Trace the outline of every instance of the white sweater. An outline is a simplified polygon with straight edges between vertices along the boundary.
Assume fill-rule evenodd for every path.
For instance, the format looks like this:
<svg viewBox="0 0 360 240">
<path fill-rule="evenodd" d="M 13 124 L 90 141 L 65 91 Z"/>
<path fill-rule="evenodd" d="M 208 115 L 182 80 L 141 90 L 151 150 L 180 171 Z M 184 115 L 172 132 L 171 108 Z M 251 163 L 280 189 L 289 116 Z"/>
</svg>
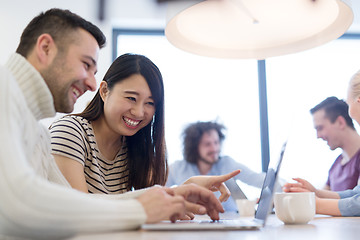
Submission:
<svg viewBox="0 0 360 240">
<path fill-rule="evenodd" d="M 135 198 L 144 191 L 138 191 L 115 196 L 111 195 L 98 196 L 82 193 L 71 188 L 58 169 L 53 158 L 50 153 L 50 139 L 48 131 L 39 123 L 40 119 L 54 116 L 55 112 L 52 96 L 45 82 L 35 68 L 24 58 L 18 54 L 13 54 L 4 68 L 0 66 L 0 198 L 0 236 L 12 236 L 39 239 L 65 238 L 80 233 L 87 233 L 114 230 L 135 229 L 145 222 L 146 215 L 142 206 Z"/>
</svg>

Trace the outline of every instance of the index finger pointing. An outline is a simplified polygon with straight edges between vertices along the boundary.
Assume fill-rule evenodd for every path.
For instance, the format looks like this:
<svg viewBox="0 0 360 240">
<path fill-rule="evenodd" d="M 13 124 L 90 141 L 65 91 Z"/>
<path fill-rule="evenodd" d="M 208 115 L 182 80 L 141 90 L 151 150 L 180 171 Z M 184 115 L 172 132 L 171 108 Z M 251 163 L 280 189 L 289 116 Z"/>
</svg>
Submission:
<svg viewBox="0 0 360 240">
<path fill-rule="evenodd" d="M 237 170 L 236 170 L 227 174 L 222 175 L 218 176 L 219 181 L 225 182 L 226 181 L 230 179 L 239 174 L 241 170 L 239 169 Z"/>
</svg>

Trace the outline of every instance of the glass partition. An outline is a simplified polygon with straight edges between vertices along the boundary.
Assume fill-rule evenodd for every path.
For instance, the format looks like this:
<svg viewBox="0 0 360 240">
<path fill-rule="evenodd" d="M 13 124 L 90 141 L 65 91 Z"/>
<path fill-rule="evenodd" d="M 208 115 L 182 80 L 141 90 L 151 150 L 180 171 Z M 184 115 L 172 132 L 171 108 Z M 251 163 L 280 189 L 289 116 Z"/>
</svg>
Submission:
<svg viewBox="0 0 360 240">
<path fill-rule="evenodd" d="M 166 40 L 162 30 L 147 31 L 116 29 L 114 33 L 114 57 L 130 52 L 144 55 L 150 58 L 160 69 L 163 75 L 165 87 L 165 99 L 166 137 L 169 159 L 169 163 L 182 159 L 182 151 L 181 132 L 187 124 L 197 121 L 205 121 L 216 120 L 227 127 L 226 138 L 223 145 L 222 155 L 227 155 L 257 171 L 261 171 L 261 159 L 257 60 L 233 60 L 202 57 L 185 52 L 174 47 Z M 357 60 L 360 55 L 360 37 L 354 34 L 354 37 L 333 41 L 325 45 L 299 53 L 266 59 L 266 68 L 269 123 L 270 157 L 277 158 L 284 140 L 288 140 L 288 146 L 285 154 L 280 177 L 288 181 L 293 177 L 304 177 L 318 187 L 322 187 L 326 182 L 328 170 L 337 156 L 341 153 L 340 149 L 331 151 L 324 140 L 317 139 L 309 110 L 328 96 L 336 96 L 340 98 L 346 98 L 347 85 L 350 78 L 360 67 Z"/>
<path fill-rule="evenodd" d="M 261 171 L 261 162 L 259 128 L 257 64 L 257 60 L 232 60 L 203 57 L 191 54 L 178 49 L 171 45 L 162 34 L 150 34 L 146 32 L 142 35 L 119 31 L 117 38 L 116 56 L 130 52 L 144 55 L 151 59 L 159 68 L 163 75 L 165 88 L 165 121 L 166 139 L 169 159 L 169 163 L 182 159 L 182 140 L 181 135 L 182 131 L 187 124 L 198 121 L 217 121 L 225 125 L 227 129 L 222 153 L 231 157 L 247 165 L 255 171 Z"/>
</svg>

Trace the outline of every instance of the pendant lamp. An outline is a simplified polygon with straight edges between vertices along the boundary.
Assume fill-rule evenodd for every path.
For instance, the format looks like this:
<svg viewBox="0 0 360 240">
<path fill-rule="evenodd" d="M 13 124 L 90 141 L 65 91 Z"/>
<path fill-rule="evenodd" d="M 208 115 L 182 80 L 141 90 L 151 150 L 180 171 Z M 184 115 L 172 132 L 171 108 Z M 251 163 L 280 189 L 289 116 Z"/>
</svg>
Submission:
<svg viewBox="0 0 360 240">
<path fill-rule="evenodd" d="M 168 41 L 177 47 L 188 52 L 204 56 L 223 58 L 256 59 L 260 60 L 270 57 L 294 53 L 309 49 L 324 44 L 341 36 L 352 24 L 354 17 L 349 0 L 211 0 L 199 1 L 189 0 L 187 1 L 168 1 L 167 22 L 165 32 Z"/>
</svg>

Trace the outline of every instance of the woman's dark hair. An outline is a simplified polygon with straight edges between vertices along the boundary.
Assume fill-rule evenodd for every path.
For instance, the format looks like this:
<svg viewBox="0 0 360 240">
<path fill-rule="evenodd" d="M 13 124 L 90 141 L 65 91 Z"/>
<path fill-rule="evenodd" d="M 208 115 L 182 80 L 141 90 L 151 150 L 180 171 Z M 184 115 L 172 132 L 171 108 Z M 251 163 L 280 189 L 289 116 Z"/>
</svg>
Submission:
<svg viewBox="0 0 360 240">
<path fill-rule="evenodd" d="M 221 124 L 214 122 L 197 122 L 192 124 L 191 124 L 186 127 L 183 133 L 183 152 L 184 158 L 187 162 L 194 163 L 196 164 L 199 158 L 200 158 L 198 148 L 201 139 L 204 133 L 206 133 L 212 130 L 216 130 L 219 136 L 220 144 L 225 138 L 225 134 L 224 136 L 223 130 L 225 130 L 225 127 Z"/>
<path fill-rule="evenodd" d="M 145 56 L 133 54 L 124 54 L 117 58 L 112 64 L 105 75 L 103 81 L 106 81 L 108 89 L 111 90 L 115 84 L 120 82 L 134 74 L 139 74 L 144 77 L 151 91 L 155 106 L 155 113 L 151 122 L 132 136 L 127 136 L 126 141 L 128 149 L 129 183 L 128 190 L 148 187 L 157 184 L 164 185 L 167 179 L 168 166 L 167 162 L 164 132 L 164 91 L 162 75 L 156 65 Z M 104 103 L 98 91 L 92 100 L 83 112 L 77 115 L 85 118 L 90 121 L 98 120 L 104 113 Z"/>
</svg>

